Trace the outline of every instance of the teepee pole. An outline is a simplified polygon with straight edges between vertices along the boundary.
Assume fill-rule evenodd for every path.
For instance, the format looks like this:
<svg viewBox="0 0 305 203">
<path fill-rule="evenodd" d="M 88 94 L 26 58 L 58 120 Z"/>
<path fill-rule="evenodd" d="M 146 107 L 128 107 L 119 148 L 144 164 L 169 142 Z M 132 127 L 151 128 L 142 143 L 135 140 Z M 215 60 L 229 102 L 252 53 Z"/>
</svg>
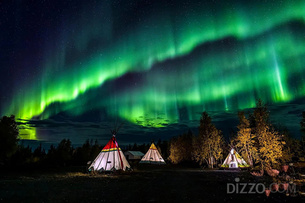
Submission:
<svg viewBox="0 0 305 203">
<path fill-rule="evenodd" d="M 123 171 L 123 163 L 119 149 L 116 139 L 115 138 L 115 142 L 119 156 L 121 164 L 121 168 Z"/>
</svg>

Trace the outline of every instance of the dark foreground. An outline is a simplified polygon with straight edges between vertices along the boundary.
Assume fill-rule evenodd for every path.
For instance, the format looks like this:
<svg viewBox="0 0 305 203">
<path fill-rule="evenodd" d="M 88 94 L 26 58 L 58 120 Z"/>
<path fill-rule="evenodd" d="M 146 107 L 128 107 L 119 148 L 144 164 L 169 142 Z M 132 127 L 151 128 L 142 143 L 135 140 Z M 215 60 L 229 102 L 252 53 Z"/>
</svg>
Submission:
<svg viewBox="0 0 305 203">
<path fill-rule="evenodd" d="M 273 193 L 267 198 L 265 193 L 259 194 L 262 190 L 262 182 L 269 185 L 273 180 L 269 178 L 259 178 L 251 176 L 248 172 L 210 171 L 205 171 L 197 169 L 189 169 L 155 168 L 153 169 L 141 169 L 129 173 L 117 174 L 92 175 L 80 172 L 56 172 L 40 174 L 34 173 L 21 175 L 7 174 L 2 173 L 0 176 L 0 201 L 5 202 L 237 202 L 259 202 L 272 201 L 279 202 L 289 201 L 300 202 L 305 200 L 302 196 L 288 197 L 283 193 Z M 253 183 L 257 184 L 261 183 L 257 188 L 258 192 L 254 188 L 254 194 L 236 194 L 236 191 L 241 192 L 242 183 Z M 235 186 L 235 193 L 231 194 L 227 194 L 227 190 L 232 191 Z M 251 188 L 248 185 L 243 192 L 249 192 Z M 239 178 L 239 182 L 237 183 L 235 178 Z M 231 183 L 231 186 L 226 186 Z"/>
</svg>

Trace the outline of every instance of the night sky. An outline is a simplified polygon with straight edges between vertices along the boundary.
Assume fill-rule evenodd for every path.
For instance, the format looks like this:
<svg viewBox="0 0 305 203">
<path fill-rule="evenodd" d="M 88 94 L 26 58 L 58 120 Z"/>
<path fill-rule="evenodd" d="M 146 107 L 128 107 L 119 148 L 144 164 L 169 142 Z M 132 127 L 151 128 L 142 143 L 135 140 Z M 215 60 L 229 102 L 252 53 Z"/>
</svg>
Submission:
<svg viewBox="0 0 305 203">
<path fill-rule="evenodd" d="M 210 1 L 147 0 L 59 1 L 0 1 L 0 115 L 16 115 L 24 125 L 20 125 L 21 138 L 54 143 L 64 138 L 69 138 L 76 143 L 81 143 L 88 138 L 108 140 L 110 131 L 116 121 L 124 122 L 120 138 L 123 143 L 148 142 L 154 139 L 167 139 L 172 136 L 180 134 L 191 128 L 196 132 L 201 112 L 208 111 L 219 128 L 228 136 L 230 129 L 236 127 L 238 110 L 251 111 L 259 97 L 268 104 L 272 120 L 287 127 L 294 137 L 299 137 L 299 125 L 301 114 L 305 109 L 305 1 L 255 0 L 246 1 L 242 0 Z"/>
</svg>

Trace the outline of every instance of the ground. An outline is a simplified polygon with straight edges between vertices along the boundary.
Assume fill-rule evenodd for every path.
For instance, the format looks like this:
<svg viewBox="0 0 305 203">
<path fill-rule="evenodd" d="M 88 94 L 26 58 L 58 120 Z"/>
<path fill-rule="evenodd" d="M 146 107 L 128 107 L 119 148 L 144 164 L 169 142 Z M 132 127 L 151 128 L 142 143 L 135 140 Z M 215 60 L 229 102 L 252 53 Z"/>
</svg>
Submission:
<svg viewBox="0 0 305 203">
<path fill-rule="evenodd" d="M 254 194 L 226 194 L 228 189 L 231 193 L 234 187 L 236 192 L 239 184 L 239 193 L 241 192 L 242 183 L 249 183 L 245 190 L 248 193 L 250 190 L 249 184 L 268 184 L 272 183 L 272 179 L 268 177 L 259 178 L 251 176 L 248 171 L 239 171 L 209 170 L 182 168 L 177 168 L 162 166 L 154 166 L 151 168 L 147 165 L 143 168 L 139 168 L 131 172 L 110 174 L 104 174 L 94 175 L 83 172 L 83 169 L 70 170 L 70 172 L 59 172 L 55 170 L 43 173 L 39 173 L 35 171 L 15 174 L 15 172 L 3 173 L 0 176 L 0 201 L 7 202 L 234 202 L 238 202 L 291 201 L 304 202 L 305 198 L 299 195 L 295 197 L 287 196 L 283 193 L 271 193 L 269 197 L 266 197 L 265 193 L 259 194 L 254 189 Z M 259 191 L 263 191 L 261 185 L 257 187 Z"/>
</svg>

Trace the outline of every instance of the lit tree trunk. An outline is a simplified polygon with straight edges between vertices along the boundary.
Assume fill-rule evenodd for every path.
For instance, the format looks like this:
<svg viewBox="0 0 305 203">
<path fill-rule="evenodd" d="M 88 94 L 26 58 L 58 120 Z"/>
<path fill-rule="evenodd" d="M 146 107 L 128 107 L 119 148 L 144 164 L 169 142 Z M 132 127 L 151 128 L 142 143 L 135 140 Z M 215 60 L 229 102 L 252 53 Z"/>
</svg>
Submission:
<svg viewBox="0 0 305 203">
<path fill-rule="evenodd" d="M 212 169 L 213 167 L 213 162 L 211 152 L 210 142 L 209 144 L 209 155 L 210 165 Z"/>
<path fill-rule="evenodd" d="M 250 166 L 253 166 L 253 162 L 251 152 L 249 149 L 249 146 L 247 142 L 246 152 L 248 157 L 248 159 Z"/>
</svg>

